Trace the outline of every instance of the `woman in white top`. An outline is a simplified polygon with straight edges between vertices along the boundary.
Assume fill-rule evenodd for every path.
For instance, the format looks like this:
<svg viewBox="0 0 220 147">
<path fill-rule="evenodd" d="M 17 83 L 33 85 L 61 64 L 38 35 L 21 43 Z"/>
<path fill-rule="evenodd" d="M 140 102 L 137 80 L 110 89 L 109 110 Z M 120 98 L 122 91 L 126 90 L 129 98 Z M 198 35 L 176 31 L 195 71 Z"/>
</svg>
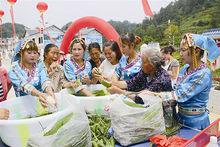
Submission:
<svg viewBox="0 0 220 147">
<path fill-rule="evenodd" d="M 100 80 L 98 81 L 105 79 L 103 80 L 111 81 L 111 77 L 113 76 L 115 69 L 115 68 L 119 62 L 119 61 L 121 58 L 122 54 L 118 44 L 116 41 L 108 41 L 104 44 L 103 51 L 106 58 L 101 64 L 99 68 L 94 68 L 92 72 L 93 73 L 93 77 L 96 81 Z"/>
<path fill-rule="evenodd" d="M 172 54 L 175 50 L 176 49 L 172 46 L 167 46 L 163 48 L 162 47 L 161 51 L 163 55 L 165 62 L 165 66 L 162 67 L 167 71 L 170 76 L 172 83 L 173 86 L 176 82 L 176 81 L 179 71 L 180 65 L 178 60 L 173 57 Z"/>
</svg>

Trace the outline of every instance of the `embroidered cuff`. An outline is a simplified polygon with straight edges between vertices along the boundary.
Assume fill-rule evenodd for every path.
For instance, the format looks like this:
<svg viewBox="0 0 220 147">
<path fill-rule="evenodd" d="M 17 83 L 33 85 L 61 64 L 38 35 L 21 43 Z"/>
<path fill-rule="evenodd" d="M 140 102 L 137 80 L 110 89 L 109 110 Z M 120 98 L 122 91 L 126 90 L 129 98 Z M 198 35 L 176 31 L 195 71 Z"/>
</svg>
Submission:
<svg viewBox="0 0 220 147">
<path fill-rule="evenodd" d="M 35 87 L 30 84 L 25 84 L 23 87 L 24 92 L 30 95 L 31 95 L 31 92 Z"/>
<path fill-rule="evenodd" d="M 42 89 L 44 92 L 47 87 L 51 87 L 53 90 L 53 87 L 50 80 L 45 81 L 42 85 Z"/>
<path fill-rule="evenodd" d="M 161 96 L 163 101 L 166 101 L 173 100 L 173 97 L 172 92 L 160 92 L 160 96 Z"/>
</svg>

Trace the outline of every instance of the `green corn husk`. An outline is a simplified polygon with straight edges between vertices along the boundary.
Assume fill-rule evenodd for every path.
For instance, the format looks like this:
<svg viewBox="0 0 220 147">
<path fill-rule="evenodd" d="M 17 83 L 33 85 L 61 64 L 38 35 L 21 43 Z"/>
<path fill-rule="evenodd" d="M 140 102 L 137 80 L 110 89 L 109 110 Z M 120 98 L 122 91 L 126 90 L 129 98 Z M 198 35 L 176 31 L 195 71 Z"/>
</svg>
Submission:
<svg viewBox="0 0 220 147">
<path fill-rule="evenodd" d="M 104 80 L 101 80 L 100 83 L 107 88 L 111 87 L 112 85 L 112 84 Z"/>
<path fill-rule="evenodd" d="M 122 101 L 127 105 L 131 107 L 140 108 L 145 108 L 145 107 L 139 104 L 136 104 L 136 103 L 125 100 Z"/>
<path fill-rule="evenodd" d="M 94 90 L 92 93 L 96 96 L 104 96 L 109 94 L 104 91 L 106 90 Z"/>
<path fill-rule="evenodd" d="M 57 121 L 53 127 L 52 126 L 52 130 L 51 128 L 48 132 L 44 133 L 44 136 L 47 136 L 55 134 L 60 128 L 64 125 L 73 117 L 73 113 L 71 113 L 67 115 L 61 119 Z"/>
<path fill-rule="evenodd" d="M 108 130 L 110 126 L 110 119 L 103 116 L 97 115 L 88 114 L 89 123 L 91 131 L 92 137 L 92 146 L 95 147 L 102 147 L 100 146 L 107 147 L 113 147 L 115 146 L 115 142 L 114 138 L 108 135 Z"/>
</svg>

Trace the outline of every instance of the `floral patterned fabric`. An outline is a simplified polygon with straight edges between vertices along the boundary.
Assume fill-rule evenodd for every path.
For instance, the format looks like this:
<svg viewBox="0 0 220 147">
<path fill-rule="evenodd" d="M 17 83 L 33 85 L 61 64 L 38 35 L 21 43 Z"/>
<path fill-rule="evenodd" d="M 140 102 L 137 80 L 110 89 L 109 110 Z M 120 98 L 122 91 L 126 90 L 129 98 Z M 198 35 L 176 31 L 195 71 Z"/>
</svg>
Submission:
<svg viewBox="0 0 220 147">
<path fill-rule="evenodd" d="M 87 75 L 89 75 L 91 78 L 91 72 L 92 68 L 90 62 L 88 61 L 84 61 L 84 65 L 83 67 L 79 67 L 72 59 L 67 59 L 64 64 L 64 72 L 65 76 L 68 81 L 73 81 L 77 79 L 78 77 L 81 81 L 82 76 Z"/>
<path fill-rule="evenodd" d="M 142 70 L 131 80 L 126 81 L 128 89 L 127 87 L 128 92 L 129 91 L 133 91 L 137 92 L 142 90 L 147 89 L 154 92 L 171 91 L 172 89 L 171 81 L 170 77 L 167 72 L 163 68 L 159 68 L 156 72 L 155 76 L 153 77 L 148 74 L 144 73 Z"/>
<path fill-rule="evenodd" d="M 47 86 L 51 86 L 51 82 L 48 76 L 45 65 L 41 62 L 39 62 L 37 63 L 33 73 L 33 75 L 29 75 L 26 71 L 26 70 L 21 67 L 18 60 L 12 64 L 12 68 L 9 71 L 9 78 L 11 81 L 15 91 L 16 96 L 24 96 L 32 93 L 30 92 L 35 88 L 40 91 L 43 92 Z"/>
</svg>

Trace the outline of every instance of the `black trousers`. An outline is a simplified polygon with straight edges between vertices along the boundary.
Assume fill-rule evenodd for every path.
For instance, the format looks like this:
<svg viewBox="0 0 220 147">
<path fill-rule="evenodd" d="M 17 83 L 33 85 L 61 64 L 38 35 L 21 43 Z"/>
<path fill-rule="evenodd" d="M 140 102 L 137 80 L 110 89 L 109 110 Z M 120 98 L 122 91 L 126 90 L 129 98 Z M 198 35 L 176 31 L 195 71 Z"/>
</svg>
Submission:
<svg viewBox="0 0 220 147">
<path fill-rule="evenodd" d="M 0 137 L 0 147 L 10 147 L 4 143 Z"/>
</svg>

